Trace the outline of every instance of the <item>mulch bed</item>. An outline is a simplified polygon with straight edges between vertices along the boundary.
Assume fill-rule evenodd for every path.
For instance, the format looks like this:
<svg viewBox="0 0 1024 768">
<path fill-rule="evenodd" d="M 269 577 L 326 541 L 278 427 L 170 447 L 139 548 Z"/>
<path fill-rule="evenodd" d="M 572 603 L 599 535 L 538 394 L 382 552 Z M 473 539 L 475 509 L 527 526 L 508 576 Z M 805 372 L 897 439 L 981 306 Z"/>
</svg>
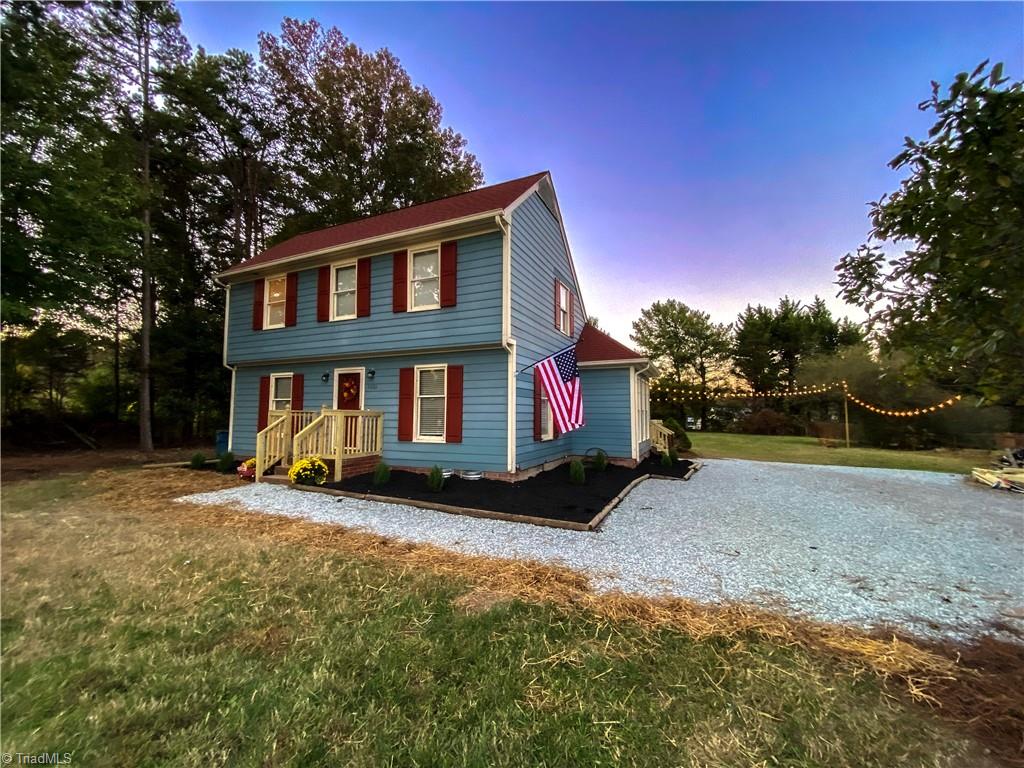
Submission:
<svg viewBox="0 0 1024 768">
<path fill-rule="evenodd" d="M 602 473 L 588 467 L 585 485 L 577 486 L 569 483 L 569 468 L 566 464 L 517 483 L 485 479 L 470 481 L 454 476 L 446 480 L 442 492 L 434 493 L 426 487 L 426 475 L 402 471 L 392 471 L 389 482 L 381 487 L 372 484 L 372 473 L 349 478 L 336 483 L 328 483 L 325 487 L 358 493 L 367 493 L 376 495 L 576 523 L 588 523 L 633 480 L 648 474 L 682 478 L 690 468 L 691 461 L 681 458 L 674 467 L 664 467 L 656 458 L 649 458 L 633 469 L 610 465 Z"/>
</svg>

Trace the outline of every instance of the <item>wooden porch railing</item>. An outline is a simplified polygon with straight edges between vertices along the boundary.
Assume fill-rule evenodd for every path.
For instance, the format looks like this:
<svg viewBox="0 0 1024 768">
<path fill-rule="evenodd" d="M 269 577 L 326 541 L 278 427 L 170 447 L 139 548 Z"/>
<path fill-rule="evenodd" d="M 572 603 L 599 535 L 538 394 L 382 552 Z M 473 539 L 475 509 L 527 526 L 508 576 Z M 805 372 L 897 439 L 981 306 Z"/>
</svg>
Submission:
<svg viewBox="0 0 1024 768">
<path fill-rule="evenodd" d="M 283 459 L 284 463 L 291 464 L 293 459 L 291 454 L 294 436 L 311 423 L 320 415 L 321 411 L 317 410 L 272 410 L 268 413 L 268 423 L 280 417 L 290 414 L 290 419 L 285 423 L 286 429 L 286 454 Z"/>
<path fill-rule="evenodd" d="M 293 462 L 311 456 L 335 460 L 334 477 L 336 481 L 341 479 L 343 462 L 348 459 L 382 454 L 383 442 L 383 413 L 379 411 L 364 411 L 323 409 L 320 415 L 294 435 L 291 453 Z"/>
<path fill-rule="evenodd" d="M 268 426 L 257 434 L 255 478 L 258 483 L 262 475 L 276 463 L 285 459 L 290 446 L 288 438 L 289 420 L 286 411 L 275 418 L 268 418 Z"/>
<path fill-rule="evenodd" d="M 674 436 L 673 431 L 664 426 L 661 420 L 650 420 L 650 431 L 652 446 L 655 450 L 662 453 L 667 452 L 671 444 L 671 440 Z"/>
</svg>

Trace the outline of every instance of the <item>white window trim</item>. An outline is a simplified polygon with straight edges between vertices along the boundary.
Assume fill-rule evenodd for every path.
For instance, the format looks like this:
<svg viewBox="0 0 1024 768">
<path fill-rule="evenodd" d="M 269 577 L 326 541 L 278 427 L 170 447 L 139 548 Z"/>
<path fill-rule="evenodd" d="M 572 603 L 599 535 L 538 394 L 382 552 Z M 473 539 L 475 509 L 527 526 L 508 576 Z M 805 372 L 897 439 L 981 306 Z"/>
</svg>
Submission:
<svg viewBox="0 0 1024 768">
<path fill-rule="evenodd" d="M 344 373 L 358 373 L 360 376 L 360 387 L 359 410 L 365 410 L 365 382 L 366 380 L 365 367 L 348 367 L 344 368 L 335 368 L 333 372 L 333 406 L 335 410 L 339 409 L 338 375 Z"/>
<path fill-rule="evenodd" d="M 560 280 L 556 278 L 556 299 L 558 302 L 559 314 L 557 330 L 567 337 L 572 338 L 571 331 L 573 324 L 572 316 L 573 306 L 570 287 Z M 561 322 L 561 308 L 562 310 L 561 300 L 562 288 L 565 292 L 567 305 L 566 320 L 567 328 L 563 330 Z"/>
<path fill-rule="evenodd" d="M 414 366 L 414 409 L 413 442 L 422 443 L 446 443 L 447 429 L 447 364 L 426 364 Z M 435 370 L 444 369 L 443 397 L 444 401 L 443 420 L 444 424 L 441 436 L 420 436 L 420 402 L 419 385 L 420 381 L 419 372 L 423 370 Z"/>
<path fill-rule="evenodd" d="M 330 265 L 330 322 L 355 319 L 358 314 L 358 259 L 337 262 Z M 336 293 L 336 270 L 349 267 L 355 268 L 356 274 L 356 284 L 353 292 L 355 297 L 354 308 L 354 312 L 349 315 L 336 315 L 336 303 L 335 299 Z"/>
<path fill-rule="evenodd" d="M 553 419 L 553 412 L 550 400 L 542 383 L 541 385 L 541 408 L 546 409 L 547 421 L 547 426 L 541 435 L 541 441 L 550 441 L 555 439 L 555 435 Z"/>
<path fill-rule="evenodd" d="M 283 373 L 270 373 L 270 379 L 268 412 L 275 410 L 291 410 L 292 404 L 294 400 L 294 374 L 291 372 Z M 285 378 L 292 379 L 292 389 L 290 389 L 289 405 L 287 409 L 274 408 L 275 398 L 275 380 Z"/>
<path fill-rule="evenodd" d="M 264 287 L 264 306 L 263 329 L 274 329 L 286 327 L 287 315 L 287 273 L 277 275 L 265 278 Z M 284 280 L 285 286 L 284 297 L 284 310 L 282 322 L 279 324 L 272 324 L 269 322 L 270 312 L 270 283 L 275 280 Z"/>
<path fill-rule="evenodd" d="M 434 243 L 421 244 L 407 249 L 407 312 L 429 311 L 441 308 L 440 300 L 441 284 L 441 241 Z M 416 307 L 413 303 L 413 261 L 414 253 L 427 251 L 436 249 L 438 260 L 438 303 Z"/>
</svg>

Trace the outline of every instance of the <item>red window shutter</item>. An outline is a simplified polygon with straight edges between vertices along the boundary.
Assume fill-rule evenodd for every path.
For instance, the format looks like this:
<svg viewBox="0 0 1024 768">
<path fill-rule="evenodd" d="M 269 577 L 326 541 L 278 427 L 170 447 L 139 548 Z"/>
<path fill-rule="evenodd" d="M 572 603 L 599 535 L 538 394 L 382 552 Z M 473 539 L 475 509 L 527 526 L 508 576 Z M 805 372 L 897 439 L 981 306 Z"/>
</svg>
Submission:
<svg viewBox="0 0 1024 768">
<path fill-rule="evenodd" d="M 446 416 L 445 431 L 447 443 L 462 443 L 464 366 L 460 365 L 449 365 L 447 369 L 446 382 Z"/>
<path fill-rule="evenodd" d="M 292 381 L 291 407 L 293 411 L 303 410 L 304 404 L 304 374 L 293 374 Z"/>
<path fill-rule="evenodd" d="M 330 317 L 331 281 L 331 267 L 326 265 L 319 268 L 317 282 L 317 322 L 324 322 L 329 321 Z"/>
<path fill-rule="evenodd" d="M 264 317 L 264 308 L 265 280 L 261 278 L 253 281 L 253 311 L 252 326 L 253 330 L 262 330 Z"/>
<path fill-rule="evenodd" d="M 287 273 L 286 284 L 285 326 L 295 326 L 297 322 L 298 276 L 297 272 Z"/>
<path fill-rule="evenodd" d="M 456 306 L 457 300 L 457 241 L 442 242 L 440 248 L 440 307 L 446 307 Z"/>
<path fill-rule="evenodd" d="M 560 283 L 556 277 L 554 283 L 554 322 L 555 328 L 560 330 Z"/>
<path fill-rule="evenodd" d="M 267 427 L 268 423 L 270 394 L 270 387 L 271 381 L 270 376 L 264 376 L 260 378 L 259 389 L 258 414 L 257 423 L 257 430 L 261 431 Z"/>
<path fill-rule="evenodd" d="M 533 417 L 533 440 L 538 441 L 543 440 L 541 407 L 542 405 L 541 397 L 542 393 L 542 382 L 541 375 L 538 369 L 534 366 Z"/>
<path fill-rule="evenodd" d="M 399 375 L 399 402 L 398 425 L 398 441 L 411 441 L 413 436 L 414 381 L 414 368 L 400 368 Z"/>
<path fill-rule="evenodd" d="M 364 317 L 370 315 L 371 284 L 371 258 L 363 258 L 358 260 L 357 265 L 357 317 Z"/>
<path fill-rule="evenodd" d="M 575 326 L 574 315 L 574 295 L 569 291 L 568 298 L 569 322 L 569 335 L 574 337 L 574 330 Z"/>
<path fill-rule="evenodd" d="M 393 283 L 392 287 L 393 299 L 393 312 L 397 313 L 407 311 L 407 295 L 408 291 L 407 282 L 408 258 L 407 251 L 400 251 L 393 254 Z"/>
</svg>

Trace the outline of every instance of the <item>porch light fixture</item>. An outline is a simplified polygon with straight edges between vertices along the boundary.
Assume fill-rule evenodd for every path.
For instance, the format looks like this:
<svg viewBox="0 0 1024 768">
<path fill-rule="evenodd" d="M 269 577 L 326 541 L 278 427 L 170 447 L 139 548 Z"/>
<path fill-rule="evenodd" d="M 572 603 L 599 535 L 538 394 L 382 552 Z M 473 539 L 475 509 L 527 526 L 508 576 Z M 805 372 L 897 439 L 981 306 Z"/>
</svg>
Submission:
<svg viewBox="0 0 1024 768">
<path fill-rule="evenodd" d="M 329 382 L 330 376 L 330 372 L 324 372 L 321 377 L 321 381 L 325 383 Z"/>
<path fill-rule="evenodd" d="M 371 369 L 373 368 L 367 370 L 366 374 L 369 379 L 373 379 L 375 376 L 375 369 Z"/>
</svg>

